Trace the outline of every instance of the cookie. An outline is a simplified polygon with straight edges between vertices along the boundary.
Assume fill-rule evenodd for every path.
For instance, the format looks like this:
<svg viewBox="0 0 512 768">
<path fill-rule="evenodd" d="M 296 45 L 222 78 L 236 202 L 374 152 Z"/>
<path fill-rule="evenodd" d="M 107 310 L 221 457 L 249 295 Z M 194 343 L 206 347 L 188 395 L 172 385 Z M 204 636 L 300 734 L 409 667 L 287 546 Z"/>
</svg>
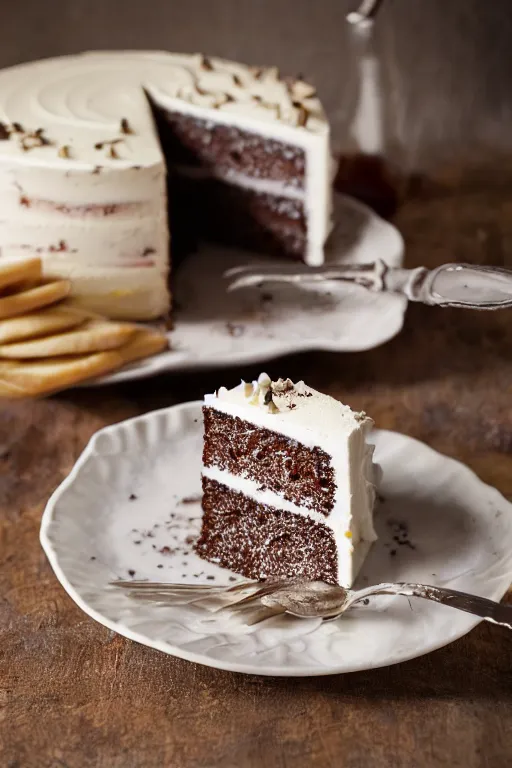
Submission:
<svg viewBox="0 0 512 768">
<path fill-rule="evenodd" d="M 35 339 L 58 332 L 62 332 L 81 325 L 89 316 L 87 312 L 76 309 L 70 309 L 61 305 L 44 309 L 0 321 L 0 344 L 7 344 L 24 340 Z"/>
<path fill-rule="evenodd" d="M 6 289 L 19 284 L 28 283 L 36 283 L 40 280 L 42 273 L 42 266 L 41 259 L 28 259 L 21 261 L 17 261 L 2 263 L 0 261 L 0 292 Z"/>
<path fill-rule="evenodd" d="M 167 346 L 167 339 L 164 335 L 144 329 L 137 329 L 131 340 L 118 349 L 78 356 L 58 357 L 26 361 L 0 360 L 0 397 L 9 398 L 35 397 L 50 394 L 88 380 L 117 370 L 125 364 L 158 353 Z"/>
<path fill-rule="evenodd" d="M 68 295 L 72 286 L 68 280 L 49 281 L 33 288 L 9 295 L 4 296 L 0 296 L 0 320 L 14 317 L 56 303 Z"/>
<path fill-rule="evenodd" d="M 77 355 L 114 349 L 126 344 L 135 333 L 136 327 L 127 323 L 117 323 L 106 321 L 89 320 L 77 329 L 67 332 L 30 340 L 26 340 L 16 343 L 0 345 L 0 358 L 23 359 L 49 358 L 66 355 Z"/>
</svg>

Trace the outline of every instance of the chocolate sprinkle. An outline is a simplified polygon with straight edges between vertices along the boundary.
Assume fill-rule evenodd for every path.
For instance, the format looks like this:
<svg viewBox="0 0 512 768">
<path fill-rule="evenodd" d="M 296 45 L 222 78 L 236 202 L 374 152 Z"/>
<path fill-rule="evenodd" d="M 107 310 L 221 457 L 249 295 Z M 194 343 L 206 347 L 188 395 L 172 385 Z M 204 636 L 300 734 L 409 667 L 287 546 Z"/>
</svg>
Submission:
<svg viewBox="0 0 512 768">
<path fill-rule="evenodd" d="M 131 493 L 129 497 L 129 500 L 132 501 L 137 499 L 138 498 L 136 494 L 132 493 Z"/>
<path fill-rule="evenodd" d="M 213 71 L 213 66 L 209 58 L 205 56 L 203 56 L 200 65 L 203 70 L 209 71 Z"/>
<path fill-rule="evenodd" d="M 129 571 L 128 569 L 128 573 L 132 578 L 136 573 L 136 571 L 132 569 L 130 569 Z"/>
<path fill-rule="evenodd" d="M 18 122 L 13 122 L 12 124 L 12 128 L 14 132 L 19 133 L 23 133 L 25 132 L 23 126 Z"/>
<path fill-rule="evenodd" d="M 4 123 L 0 122 L 0 140 L 9 140 L 10 136 L 10 135 L 9 131 L 7 127 Z"/>
<path fill-rule="evenodd" d="M 202 500 L 200 495 L 196 495 L 194 496 L 190 496 L 182 498 L 178 503 L 181 504 L 189 504 L 198 503 Z M 175 515 L 171 515 L 172 518 Z"/>
<path fill-rule="evenodd" d="M 142 253 L 142 256 L 145 257 L 156 253 L 156 252 L 155 248 L 149 247 L 146 247 Z"/>
</svg>

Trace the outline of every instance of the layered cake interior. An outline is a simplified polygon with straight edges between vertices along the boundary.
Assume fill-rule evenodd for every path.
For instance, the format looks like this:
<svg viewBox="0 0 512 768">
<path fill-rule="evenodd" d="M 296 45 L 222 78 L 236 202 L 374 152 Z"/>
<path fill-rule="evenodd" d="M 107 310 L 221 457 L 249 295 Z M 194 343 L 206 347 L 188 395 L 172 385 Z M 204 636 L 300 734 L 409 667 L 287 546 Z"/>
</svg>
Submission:
<svg viewBox="0 0 512 768">
<path fill-rule="evenodd" d="M 84 54 L 21 65 L 0 72 L 0 259 L 41 258 L 47 275 L 72 278 L 76 298 L 88 307 L 114 317 L 148 320 L 165 314 L 171 305 L 168 286 L 170 233 L 173 253 L 187 251 L 198 238 L 208 238 L 260 252 L 303 259 L 309 264 L 320 264 L 331 225 L 331 164 L 328 123 L 313 87 L 299 79 L 281 78 L 276 68 L 257 68 L 197 55 L 134 51 Z"/>
<path fill-rule="evenodd" d="M 201 557 L 250 578 L 262 579 L 274 576 L 301 577 L 349 587 L 353 582 L 376 536 L 372 521 L 378 467 L 373 463 L 373 448 L 365 439 L 374 422 L 363 413 L 355 413 L 347 406 L 299 382 L 295 384 L 288 379 L 273 382 L 263 373 L 255 383 L 243 383 L 231 390 L 223 388 L 204 399 L 203 516 L 201 533 L 195 548 Z"/>
</svg>

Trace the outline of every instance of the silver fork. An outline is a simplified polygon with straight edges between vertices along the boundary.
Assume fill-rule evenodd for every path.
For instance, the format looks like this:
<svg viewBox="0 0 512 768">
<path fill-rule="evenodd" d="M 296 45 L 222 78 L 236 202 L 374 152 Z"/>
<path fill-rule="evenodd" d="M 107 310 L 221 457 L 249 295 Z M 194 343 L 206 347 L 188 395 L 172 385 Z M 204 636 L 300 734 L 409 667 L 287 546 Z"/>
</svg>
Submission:
<svg viewBox="0 0 512 768">
<path fill-rule="evenodd" d="M 383 583 L 355 591 L 317 581 L 307 581 L 300 579 L 270 579 L 266 581 L 244 581 L 231 586 L 192 585 L 137 581 L 114 581 L 111 586 L 125 590 L 132 598 L 171 605 L 186 603 L 201 604 L 214 612 L 225 611 L 241 614 L 251 626 L 271 617 L 285 613 L 301 618 L 321 618 L 325 620 L 334 620 L 358 603 L 367 601 L 370 597 L 378 595 L 397 595 L 420 598 L 440 603 L 476 615 L 487 621 L 512 629 L 512 606 L 503 605 L 482 597 L 436 586 L 411 583 Z"/>
<path fill-rule="evenodd" d="M 326 264 L 320 267 L 311 267 L 304 264 L 259 264 L 236 267 L 226 271 L 227 291 L 233 291 L 254 286 L 260 287 L 268 283 L 283 283 L 291 285 L 304 285 L 333 281 L 353 283 L 377 292 L 392 292 L 406 296 L 409 300 L 430 305 L 493 310 L 512 306 L 512 271 L 501 268 L 467 264 L 444 264 L 432 270 L 421 267 L 410 269 L 390 267 L 381 260 L 366 264 Z"/>
</svg>

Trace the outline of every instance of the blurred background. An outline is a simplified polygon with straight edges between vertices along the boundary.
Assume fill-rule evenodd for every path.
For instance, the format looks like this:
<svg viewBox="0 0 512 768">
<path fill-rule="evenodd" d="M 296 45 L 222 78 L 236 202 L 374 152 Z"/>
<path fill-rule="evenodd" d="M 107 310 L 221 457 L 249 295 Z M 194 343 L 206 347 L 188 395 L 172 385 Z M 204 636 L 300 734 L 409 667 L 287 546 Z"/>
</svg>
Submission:
<svg viewBox="0 0 512 768">
<path fill-rule="evenodd" d="M 346 140 L 350 89 L 357 78 L 345 14 L 359 5 L 355 0 L 125 0 L 28 0 L 4 5 L 0 29 L 0 67 L 12 65 L 23 61 L 92 49 L 159 49 L 187 52 L 200 52 L 257 64 L 278 65 L 283 73 L 302 74 L 316 84 L 333 125 L 335 148 L 341 148 Z M 386 107 L 392 113 L 393 141 L 399 145 L 403 164 L 410 170 L 443 173 L 443 169 L 457 165 L 459 157 L 469 157 L 473 166 L 485 161 L 489 155 L 506 154 L 512 147 L 512 5 L 510 0 L 384 0 L 375 23 L 375 52 L 382 65 L 382 83 Z M 507 163 L 502 162 L 498 176 L 503 176 Z"/>
</svg>

